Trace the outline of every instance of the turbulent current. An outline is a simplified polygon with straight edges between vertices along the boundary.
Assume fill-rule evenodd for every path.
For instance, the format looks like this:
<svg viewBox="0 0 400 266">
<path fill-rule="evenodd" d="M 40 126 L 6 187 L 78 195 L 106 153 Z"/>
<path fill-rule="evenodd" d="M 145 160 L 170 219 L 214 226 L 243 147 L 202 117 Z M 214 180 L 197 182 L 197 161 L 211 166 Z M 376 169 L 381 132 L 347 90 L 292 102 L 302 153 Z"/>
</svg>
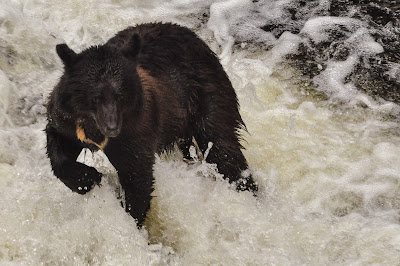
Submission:
<svg viewBox="0 0 400 266">
<path fill-rule="evenodd" d="M 309 1 L 291 0 L 234 0 L 218 1 L 204 0 L 138 1 L 120 0 L 0 0 L 0 264 L 15 265 L 308 265 L 367 264 L 400 265 L 400 5 L 398 1 L 314 0 Z M 219 57 L 238 95 L 242 116 L 249 132 L 242 132 L 246 158 L 260 189 L 257 199 L 247 192 L 238 193 L 217 173 L 216 167 L 199 160 L 187 165 L 178 151 L 158 156 L 154 168 L 155 192 L 145 228 L 138 230 L 134 221 L 121 207 L 116 172 L 103 154 L 83 151 L 78 159 L 96 167 L 105 174 L 101 186 L 82 196 L 72 192 L 53 175 L 46 153 L 46 139 L 43 130 L 46 123 L 46 100 L 62 73 L 62 65 L 55 52 L 55 44 L 66 43 L 76 51 L 105 42 L 118 31 L 132 25 L 155 21 L 174 22 L 188 27 L 197 33 Z"/>
</svg>

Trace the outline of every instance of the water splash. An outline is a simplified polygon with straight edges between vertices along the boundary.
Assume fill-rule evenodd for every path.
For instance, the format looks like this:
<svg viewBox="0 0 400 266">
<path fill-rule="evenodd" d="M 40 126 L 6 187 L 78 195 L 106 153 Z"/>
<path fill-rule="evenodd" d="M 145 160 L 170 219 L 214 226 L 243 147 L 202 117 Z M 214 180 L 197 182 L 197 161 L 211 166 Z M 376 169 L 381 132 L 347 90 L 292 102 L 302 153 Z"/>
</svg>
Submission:
<svg viewBox="0 0 400 266">
<path fill-rule="evenodd" d="M 355 6 L 350 0 L 342 10 L 336 6 L 336 1 L 194 1 L 176 0 L 163 3 L 156 1 L 52 1 L 15 1 L 0 1 L 0 262 L 23 264 L 113 264 L 157 265 L 234 264 L 381 264 L 396 265 L 400 259 L 399 217 L 400 201 L 400 140 L 396 101 L 386 101 L 364 93 L 355 77 L 360 73 L 368 73 L 377 66 L 369 59 L 384 58 L 390 62 L 383 63 L 392 79 L 398 78 L 398 67 L 391 58 L 390 49 L 396 46 L 395 34 L 397 27 L 391 20 L 376 32 L 362 6 Z M 242 115 L 250 134 L 243 132 L 245 155 L 260 189 L 257 200 L 248 192 L 237 193 L 217 171 L 216 166 L 202 162 L 186 164 L 178 151 L 157 158 L 154 170 L 156 182 L 153 202 L 145 228 L 139 231 L 134 221 L 121 207 L 116 173 L 101 154 L 88 154 L 80 159 L 97 167 L 105 176 L 101 185 L 83 197 L 73 193 L 53 176 L 45 151 L 45 104 L 48 95 L 60 76 L 62 67 L 54 52 L 55 44 L 65 42 L 78 51 L 91 45 L 101 43 L 126 26 L 155 20 L 172 21 L 191 27 L 219 54 L 238 95 Z M 366 91 L 374 86 L 361 77 Z M 382 79 L 387 89 L 394 88 L 388 79 Z M 387 33 L 382 40 L 376 37 L 382 32 Z"/>
</svg>

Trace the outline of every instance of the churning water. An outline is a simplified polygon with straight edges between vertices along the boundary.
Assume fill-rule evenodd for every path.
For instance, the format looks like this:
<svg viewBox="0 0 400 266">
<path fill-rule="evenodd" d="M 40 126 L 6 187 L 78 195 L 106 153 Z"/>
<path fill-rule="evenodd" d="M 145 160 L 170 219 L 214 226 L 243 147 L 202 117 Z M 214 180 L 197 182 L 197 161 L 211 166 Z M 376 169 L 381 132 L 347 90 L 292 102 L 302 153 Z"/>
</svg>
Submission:
<svg viewBox="0 0 400 266">
<path fill-rule="evenodd" d="M 0 0 L 0 264 L 15 265 L 195 265 L 286 265 L 367 264 L 400 265 L 400 130 L 399 123 L 400 81 L 399 4 L 393 1 L 314 0 L 310 1 L 292 0 L 259 1 L 239 0 L 216 1 L 208 0 L 135 1 L 123 0 Z M 154 165 L 155 195 L 145 228 L 138 230 L 133 219 L 121 208 L 117 195 L 116 173 L 102 154 L 82 154 L 80 159 L 95 165 L 105 174 L 102 185 L 84 196 L 73 193 L 54 176 L 45 153 L 45 106 L 47 97 L 62 73 L 62 65 L 55 53 L 55 45 L 65 42 L 76 51 L 104 42 L 126 26 L 152 21 L 175 22 L 193 29 L 219 56 L 238 94 L 242 115 L 250 133 L 243 132 L 246 157 L 260 187 L 258 199 L 247 192 L 237 193 L 216 173 L 215 166 L 199 161 L 190 165 L 183 162 L 178 152 L 161 156 Z"/>
</svg>

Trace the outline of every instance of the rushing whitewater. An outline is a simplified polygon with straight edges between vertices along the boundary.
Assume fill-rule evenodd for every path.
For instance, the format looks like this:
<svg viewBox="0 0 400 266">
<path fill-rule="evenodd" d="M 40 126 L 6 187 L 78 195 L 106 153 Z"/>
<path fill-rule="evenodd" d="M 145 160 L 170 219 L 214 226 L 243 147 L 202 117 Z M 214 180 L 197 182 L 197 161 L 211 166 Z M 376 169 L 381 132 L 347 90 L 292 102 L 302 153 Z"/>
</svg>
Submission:
<svg viewBox="0 0 400 266">
<path fill-rule="evenodd" d="M 233 0 L 225 1 L 192 1 L 184 0 L 162 1 L 93 0 L 89 1 L 0 0 L 0 264 L 14 263 L 18 265 L 185 265 L 206 264 L 230 265 L 369 264 L 399 265 L 400 259 L 400 151 L 399 101 L 400 67 L 397 52 L 399 25 L 391 6 L 378 9 L 387 12 L 378 19 L 368 14 L 369 6 L 338 6 L 336 1 L 308 1 L 288 0 L 266 1 Z M 53 175 L 45 149 L 46 102 L 49 94 L 62 73 L 62 65 L 55 52 L 55 44 L 66 43 L 76 51 L 102 43 L 127 26 L 152 21 L 174 22 L 191 28 L 217 53 L 237 92 L 243 119 L 249 131 L 243 133 L 246 158 L 260 189 L 257 199 L 247 192 L 238 193 L 216 172 L 216 167 L 198 159 L 190 165 L 182 161 L 182 155 L 177 151 L 159 157 L 154 168 L 155 192 L 146 226 L 138 231 L 134 220 L 121 207 L 119 199 L 121 195 L 116 172 L 102 153 L 82 152 L 78 160 L 94 166 L 105 174 L 101 186 L 82 196 L 72 192 Z"/>
</svg>

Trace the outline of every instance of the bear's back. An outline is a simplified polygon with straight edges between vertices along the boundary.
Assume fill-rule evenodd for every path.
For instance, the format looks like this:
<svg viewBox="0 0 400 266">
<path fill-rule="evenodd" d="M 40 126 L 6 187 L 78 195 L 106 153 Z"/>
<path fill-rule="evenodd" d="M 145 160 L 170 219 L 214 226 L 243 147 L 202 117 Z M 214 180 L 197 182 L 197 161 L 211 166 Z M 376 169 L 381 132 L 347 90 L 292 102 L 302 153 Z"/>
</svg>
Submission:
<svg viewBox="0 0 400 266">
<path fill-rule="evenodd" d="M 194 72 L 203 71 L 210 69 L 214 71 L 222 68 L 216 56 L 202 40 L 197 37 L 197 35 L 187 28 L 175 24 L 167 23 L 147 23 L 128 28 L 119 32 L 104 45 L 119 50 L 127 43 L 134 34 L 138 34 L 141 41 L 141 49 L 137 59 L 137 64 L 150 71 L 153 75 L 158 76 L 164 73 L 173 72 L 177 71 L 181 73 L 191 70 Z"/>
</svg>

